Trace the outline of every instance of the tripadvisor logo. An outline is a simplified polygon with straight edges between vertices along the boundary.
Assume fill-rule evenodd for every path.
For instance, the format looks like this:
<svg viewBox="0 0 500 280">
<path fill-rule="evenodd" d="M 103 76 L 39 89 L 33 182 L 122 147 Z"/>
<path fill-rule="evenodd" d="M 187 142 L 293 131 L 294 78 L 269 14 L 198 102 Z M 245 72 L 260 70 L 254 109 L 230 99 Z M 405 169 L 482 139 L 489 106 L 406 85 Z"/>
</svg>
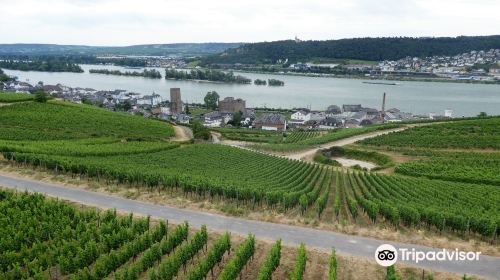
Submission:
<svg viewBox="0 0 500 280">
<path fill-rule="evenodd" d="M 389 244 L 382 244 L 376 249 L 375 254 L 375 259 L 379 265 L 386 267 L 390 266 L 395 264 L 398 258 L 397 251 L 395 247 Z"/>
<path fill-rule="evenodd" d="M 401 248 L 397 249 L 393 246 L 389 244 L 382 244 L 375 250 L 375 259 L 378 264 L 385 267 L 393 265 L 399 260 L 409 262 L 413 262 L 417 264 L 422 261 L 479 261 L 480 252 L 469 252 L 459 251 L 458 249 L 452 250 L 443 249 L 439 250 L 420 251 L 413 248 L 410 249 L 406 248 Z"/>
</svg>

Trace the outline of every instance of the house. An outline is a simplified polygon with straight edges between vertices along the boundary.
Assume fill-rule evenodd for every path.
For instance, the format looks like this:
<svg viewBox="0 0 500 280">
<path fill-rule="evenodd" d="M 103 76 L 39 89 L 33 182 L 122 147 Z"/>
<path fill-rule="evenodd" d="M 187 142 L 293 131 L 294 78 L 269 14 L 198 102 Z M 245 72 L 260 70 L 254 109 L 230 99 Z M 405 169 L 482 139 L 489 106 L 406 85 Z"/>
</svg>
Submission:
<svg viewBox="0 0 500 280">
<path fill-rule="evenodd" d="M 291 119 L 294 121 L 300 121 L 304 122 L 309 120 L 311 116 L 311 112 L 307 109 L 301 109 L 297 111 L 293 113 L 292 112 Z"/>
<path fill-rule="evenodd" d="M 160 95 L 154 93 L 151 95 L 146 95 L 141 98 L 138 98 L 137 101 L 137 105 L 155 106 L 159 105 L 162 101 L 162 99 Z"/>
<path fill-rule="evenodd" d="M 219 127 L 223 126 L 233 119 L 233 115 L 231 114 L 224 114 L 214 111 L 216 112 L 210 112 L 203 115 L 204 117 L 204 121 L 203 125 L 209 127 Z"/>
<path fill-rule="evenodd" d="M 318 127 L 321 129 L 331 129 L 343 127 L 344 124 L 344 120 L 340 118 L 336 118 L 328 117 L 325 119 L 320 121 Z"/>
<path fill-rule="evenodd" d="M 344 126 L 347 128 L 353 128 L 360 127 L 360 121 L 356 119 L 349 119 L 345 121 Z"/>
<path fill-rule="evenodd" d="M 265 130 L 283 131 L 286 130 L 287 126 L 287 122 L 285 116 L 281 114 L 272 113 L 268 113 L 261 116 L 254 121 L 254 124 L 255 128 Z"/>
<path fill-rule="evenodd" d="M 176 118 L 175 118 L 178 123 L 188 124 L 190 121 L 190 117 L 188 115 L 184 114 L 180 114 L 176 115 Z"/>
</svg>

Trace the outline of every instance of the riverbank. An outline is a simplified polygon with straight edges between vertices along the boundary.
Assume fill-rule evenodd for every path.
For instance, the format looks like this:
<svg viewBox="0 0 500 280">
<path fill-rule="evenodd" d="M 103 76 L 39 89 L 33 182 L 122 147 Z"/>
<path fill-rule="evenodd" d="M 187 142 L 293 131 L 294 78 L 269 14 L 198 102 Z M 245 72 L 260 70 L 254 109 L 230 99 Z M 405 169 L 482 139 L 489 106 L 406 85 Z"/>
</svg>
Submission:
<svg viewBox="0 0 500 280">
<path fill-rule="evenodd" d="M 480 84 L 496 85 L 500 85 L 500 80 L 494 81 L 463 80 L 459 80 L 440 78 L 428 78 L 406 77 L 399 77 L 377 76 L 351 75 L 326 74 L 320 73 L 310 73 L 288 72 L 280 72 L 260 71 L 256 71 L 236 69 L 227 69 L 223 71 L 230 71 L 242 73 L 260 74 L 271 75 L 294 76 L 329 78 L 349 79 L 364 80 L 377 80 L 394 81 L 427 82 L 450 83 Z"/>
</svg>

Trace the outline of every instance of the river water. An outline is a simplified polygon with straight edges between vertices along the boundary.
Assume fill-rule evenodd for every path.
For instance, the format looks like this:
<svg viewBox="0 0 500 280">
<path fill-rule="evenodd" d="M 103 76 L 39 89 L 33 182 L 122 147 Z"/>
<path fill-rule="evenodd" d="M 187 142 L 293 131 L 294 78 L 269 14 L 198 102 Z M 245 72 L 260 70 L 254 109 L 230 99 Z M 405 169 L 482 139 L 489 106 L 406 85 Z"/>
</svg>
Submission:
<svg viewBox="0 0 500 280">
<path fill-rule="evenodd" d="M 361 79 L 352 79 L 244 73 L 240 74 L 253 79 L 266 79 L 273 78 L 285 81 L 285 86 L 279 87 L 214 83 L 207 82 L 181 81 L 95 74 L 88 73 L 88 69 L 116 69 L 124 71 L 139 71 L 116 66 L 88 65 L 81 65 L 86 73 L 56 73 L 29 71 L 3 70 L 8 74 L 18 76 L 21 81 L 27 81 L 34 84 L 41 80 L 46 84 L 55 84 L 59 83 L 73 87 L 86 87 L 102 90 L 124 89 L 145 94 L 157 93 L 168 99 L 170 87 L 180 87 L 183 101 L 188 102 L 203 102 L 203 98 L 206 92 L 214 90 L 218 92 L 221 97 L 231 96 L 246 99 L 248 107 L 269 107 L 278 108 L 309 107 L 313 109 L 326 109 L 327 105 L 360 104 L 366 107 L 380 108 L 383 92 L 387 93 L 386 108 L 396 107 L 403 111 L 419 114 L 437 113 L 443 115 L 445 109 L 451 109 L 455 117 L 466 116 L 473 116 L 483 111 L 489 114 L 500 115 L 500 85 L 430 82 L 396 81 L 397 85 L 365 84 Z M 164 69 L 157 68 L 163 75 Z"/>
</svg>

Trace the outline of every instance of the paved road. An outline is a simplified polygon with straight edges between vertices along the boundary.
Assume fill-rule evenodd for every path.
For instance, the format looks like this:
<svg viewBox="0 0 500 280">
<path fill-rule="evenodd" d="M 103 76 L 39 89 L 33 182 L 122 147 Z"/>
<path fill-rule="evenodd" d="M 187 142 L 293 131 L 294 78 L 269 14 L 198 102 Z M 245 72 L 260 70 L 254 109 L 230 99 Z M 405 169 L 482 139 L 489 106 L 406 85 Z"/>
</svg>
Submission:
<svg viewBox="0 0 500 280">
<path fill-rule="evenodd" d="M 426 252 L 433 249 L 429 247 L 391 242 L 386 242 L 374 239 L 300 227 L 248 220 L 189 210 L 151 204 L 74 188 L 70 188 L 55 184 L 44 183 L 32 180 L 0 175 L 0 186 L 43 193 L 76 202 L 104 208 L 114 208 L 118 210 L 167 219 L 174 223 L 179 223 L 187 220 L 193 227 L 198 227 L 205 223 L 211 230 L 228 231 L 244 235 L 251 232 L 261 239 L 274 240 L 281 237 L 285 244 L 296 245 L 302 242 L 311 247 L 329 251 L 334 247 L 340 253 L 356 256 L 373 258 L 375 250 L 380 244 L 389 243 L 398 248 L 413 248 Z M 408 262 L 408 264 L 423 268 L 469 275 L 473 274 L 497 280 L 500 275 L 500 257 L 481 256 L 479 262 L 454 261 L 438 262 L 420 262 L 416 265 Z"/>
</svg>

